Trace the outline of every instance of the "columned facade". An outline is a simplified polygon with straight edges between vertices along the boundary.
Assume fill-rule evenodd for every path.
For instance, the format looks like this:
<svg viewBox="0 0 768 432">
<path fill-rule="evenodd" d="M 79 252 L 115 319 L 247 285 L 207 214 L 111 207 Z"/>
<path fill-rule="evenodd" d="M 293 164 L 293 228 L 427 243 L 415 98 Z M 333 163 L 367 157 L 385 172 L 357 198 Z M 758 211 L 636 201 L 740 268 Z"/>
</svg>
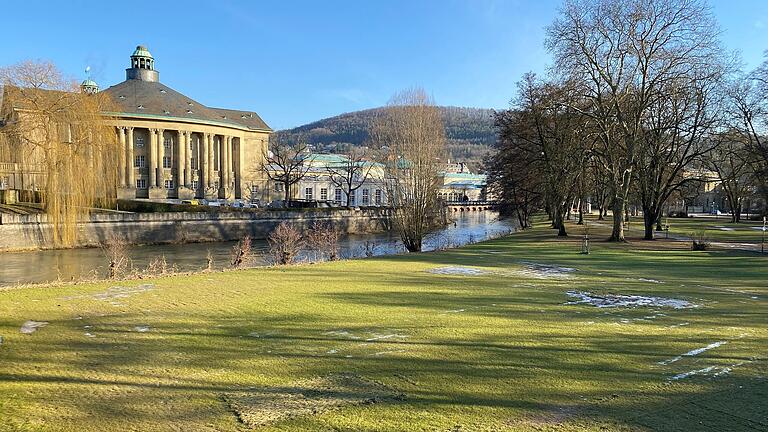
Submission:
<svg viewBox="0 0 768 432">
<path fill-rule="evenodd" d="M 264 157 L 271 130 L 255 113 L 206 107 L 160 83 L 154 59 L 145 47 L 138 46 L 131 57 L 131 68 L 126 70 L 126 81 L 106 89 L 119 108 L 118 112 L 109 113 L 118 137 L 118 197 L 122 199 L 150 199 L 154 200 L 203 198 L 210 199 L 253 199 L 250 192 L 254 190 L 266 190 L 267 176 L 263 173 Z"/>
</svg>

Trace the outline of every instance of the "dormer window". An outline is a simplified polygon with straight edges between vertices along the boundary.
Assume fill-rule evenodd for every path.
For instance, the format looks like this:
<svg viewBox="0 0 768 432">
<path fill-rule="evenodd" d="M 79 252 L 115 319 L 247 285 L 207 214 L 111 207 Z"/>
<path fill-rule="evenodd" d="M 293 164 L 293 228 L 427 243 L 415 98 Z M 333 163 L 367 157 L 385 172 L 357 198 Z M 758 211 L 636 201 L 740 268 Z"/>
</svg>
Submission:
<svg viewBox="0 0 768 432">
<path fill-rule="evenodd" d="M 164 110 L 164 114 L 169 115 L 170 113 L 170 111 L 166 110 Z"/>
<path fill-rule="evenodd" d="M 161 89 L 160 92 L 164 94 L 168 92 L 164 89 Z"/>
<path fill-rule="evenodd" d="M 193 105 L 193 103 L 192 102 L 188 102 L 188 106 L 192 107 Z"/>
<path fill-rule="evenodd" d="M 124 95 L 120 95 L 119 98 L 119 99 L 124 100 L 126 97 Z"/>
<path fill-rule="evenodd" d="M 137 109 L 142 110 L 143 110 L 146 108 L 142 105 L 138 105 Z"/>
<path fill-rule="evenodd" d="M 194 112 L 190 109 L 189 108 L 186 112 L 188 113 L 186 114 L 191 114 Z"/>
</svg>

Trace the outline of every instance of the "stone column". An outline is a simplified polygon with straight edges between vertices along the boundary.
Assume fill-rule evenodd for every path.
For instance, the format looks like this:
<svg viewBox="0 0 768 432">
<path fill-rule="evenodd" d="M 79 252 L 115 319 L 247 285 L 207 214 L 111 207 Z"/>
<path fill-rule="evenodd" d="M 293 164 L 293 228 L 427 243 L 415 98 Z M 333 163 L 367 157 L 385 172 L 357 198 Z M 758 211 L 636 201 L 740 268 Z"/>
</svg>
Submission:
<svg viewBox="0 0 768 432">
<path fill-rule="evenodd" d="M 147 163 L 148 179 L 148 183 L 147 187 L 151 189 L 156 186 L 156 178 L 157 142 L 156 144 L 157 138 L 156 129 L 150 129 L 149 132 L 150 143 L 149 144 L 149 157 Z"/>
<path fill-rule="evenodd" d="M 233 137 L 227 135 L 225 144 L 226 148 L 226 183 L 228 188 L 232 187 L 231 186 L 232 180 L 232 149 Z"/>
<path fill-rule="evenodd" d="M 118 179 L 120 187 L 126 187 L 126 175 L 127 171 L 126 166 L 126 139 L 125 128 L 119 126 L 118 131 L 119 150 L 118 157 Z"/>
<path fill-rule="evenodd" d="M 208 145 L 207 134 L 201 134 L 199 144 L 199 157 L 198 161 L 199 171 L 199 184 L 200 188 L 204 193 L 208 182 L 208 155 Z"/>
<path fill-rule="evenodd" d="M 192 176 L 191 159 L 192 151 L 190 148 L 190 144 L 193 140 L 192 132 L 187 131 L 185 135 L 186 138 L 184 143 L 185 147 L 185 168 L 184 187 L 190 187 L 192 180 Z"/>
<path fill-rule="evenodd" d="M 184 186 L 185 156 L 186 147 L 185 132 L 180 130 L 177 133 L 177 141 L 176 146 L 177 154 L 175 166 L 176 170 L 176 175 L 174 179 L 176 189 L 178 190 Z"/>
<path fill-rule="evenodd" d="M 219 180 L 221 189 L 226 189 L 227 185 L 226 178 L 226 136 L 221 135 L 219 139 L 219 147 L 218 145 L 219 153 L 219 159 L 218 163 L 219 171 Z"/>
<path fill-rule="evenodd" d="M 126 139 L 127 143 L 127 156 L 126 154 L 127 162 L 126 168 L 127 170 L 126 174 L 127 176 L 127 186 L 130 188 L 136 188 L 135 176 L 134 161 L 134 148 L 133 127 L 127 127 L 127 135 Z"/>
<path fill-rule="evenodd" d="M 214 144 L 214 138 L 213 134 L 206 134 L 207 166 L 207 171 L 206 175 L 207 181 L 207 186 L 212 187 L 214 183 L 213 179 L 214 163 L 214 151 L 215 153 Z"/>
<path fill-rule="evenodd" d="M 157 132 L 158 136 L 157 145 L 157 152 L 158 156 L 157 161 L 157 166 L 158 170 L 157 175 L 157 182 L 156 184 L 158 188 L 164 188 L 164 172 L 163 159 L 165 155 L 164 148 L 164 129 L 158 129 Z"/>
</svg>

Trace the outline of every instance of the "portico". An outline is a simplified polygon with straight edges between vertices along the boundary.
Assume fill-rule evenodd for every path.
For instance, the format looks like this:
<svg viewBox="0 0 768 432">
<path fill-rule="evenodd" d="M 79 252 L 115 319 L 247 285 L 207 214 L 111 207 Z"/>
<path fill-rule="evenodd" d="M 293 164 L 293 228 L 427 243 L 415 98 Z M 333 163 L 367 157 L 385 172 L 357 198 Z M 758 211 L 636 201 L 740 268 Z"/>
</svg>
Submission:
<svg viewBox="0 0 768 432">
<path fill-rule="evenodd" d="M 253 191 L 265 190 L 262 166 L 271 130 L 256 113 L 207 107 L 160 83 L 159 74 L 154 68 L 154 60 L 146 49 L 140 45 L 131 57 L 131 68 L 126 70 L 126 81 L 106 90 L 116 103 L 119 112 L 107 113 L 113 120 L 120 145 L 118 157 L 118 197 L 124 199 L 142 198 L 157 199 L 221 198 L 225 199 L 252 198 Z"/>
</svg>

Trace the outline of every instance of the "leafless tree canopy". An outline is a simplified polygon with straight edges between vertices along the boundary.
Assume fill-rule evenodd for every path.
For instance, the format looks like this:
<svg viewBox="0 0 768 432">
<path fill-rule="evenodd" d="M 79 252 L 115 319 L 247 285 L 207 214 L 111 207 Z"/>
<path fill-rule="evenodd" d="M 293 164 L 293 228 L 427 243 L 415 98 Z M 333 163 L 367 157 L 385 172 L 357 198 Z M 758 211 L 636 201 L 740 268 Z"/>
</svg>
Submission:
<svg viewBox="0 0 768 432">
<path fill-rule="evenodd" d="M 265 161 L 264 168 L 265 172 L 269 178 L 274 182 L 282 183 L 284 188 L 284 205 L 287 205 L 291 198 L 291 193 L 292 187 L 304 178 L 311 167 L 311 162 L 307 144 L 302 142 L 292 144 L 276 135 L 272 135 L 270 142 L 270 149 L 264 156 Z"/>
<path fill-rule="evenodd" d="M 374 122 L 371 133 L 372 141 L 384 151 L 383 161 L 386 173 L 386 186 L 390 203 L 394 205 L 393 216 L 393 225 L 409 251 L 421 251 L 422 241 L 438 212 L 438 176 L 445 151 L 445 134 L 443 122 L 439 112 L 432 99 L 421 89 L 406 90 L 394 96 L 381 116 Z"/>
<path fill-rule="evenodd" d="M 364 184 L 369 178 L 374 165 L 371 161 L 371 152 L 365 148 L 350 146 L 344 155 L 345 159 L 340 162 L 327 165 L 326 169 L 331 183 L 342 190 L 346 197 L 346 206 L 350 207 L 352 194 Z"/>
<path fill-rule="evenodd" d="M 596 138 L 594 153 L 609 180 L 614 218 L 612 240 L 624 240 L 623 218 L 635 168 L 642 149 L 649 111 L 662 99 L 672 86 L 685 86 L 702 71 L 709 70 L 720 49 L 718 41 L 718 28 L 705 2 L 698 0 L 567 0 L 561 10 L 560 15 L 548 29 L 547 46 L 554 56 L 555 64 L 554 72 L 561 79 L 575 85 L 586 104 L 582 111 L 589 119 Z"/>
</svg>

